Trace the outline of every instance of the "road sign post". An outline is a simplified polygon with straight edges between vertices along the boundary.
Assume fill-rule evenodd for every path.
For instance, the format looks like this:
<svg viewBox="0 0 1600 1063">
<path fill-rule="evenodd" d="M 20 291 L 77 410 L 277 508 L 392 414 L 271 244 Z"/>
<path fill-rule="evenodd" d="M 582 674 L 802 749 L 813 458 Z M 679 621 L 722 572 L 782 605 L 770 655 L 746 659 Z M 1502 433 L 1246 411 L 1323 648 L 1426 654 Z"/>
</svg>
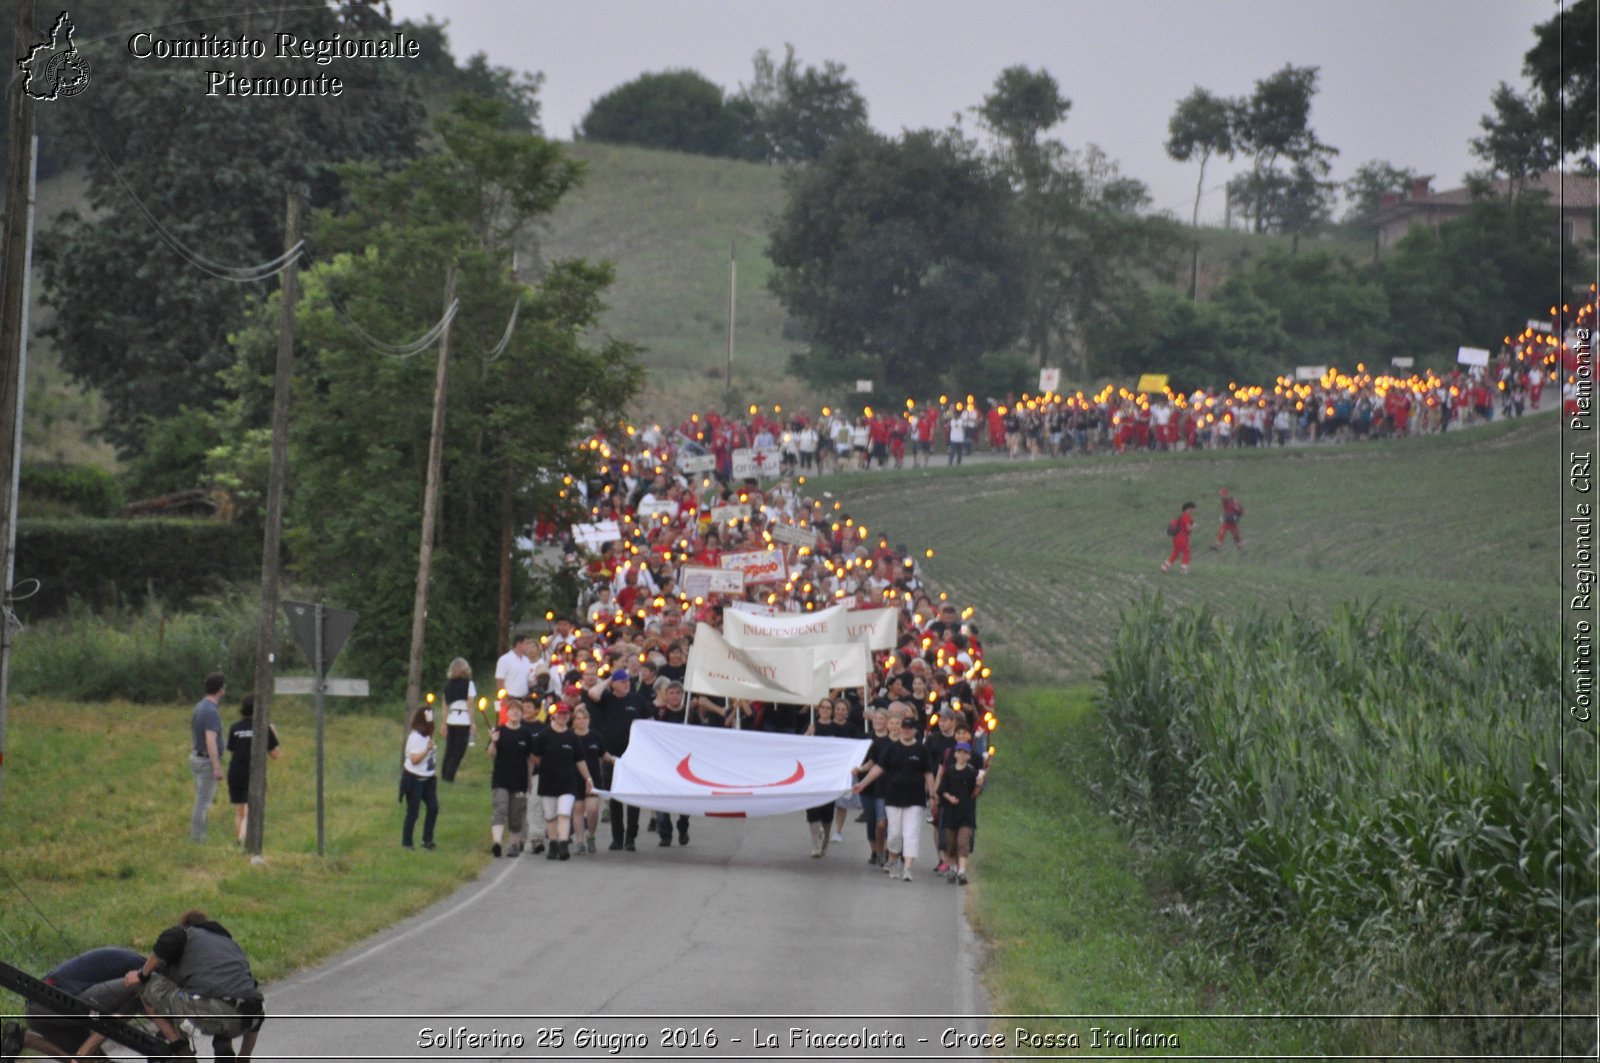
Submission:
<svg viewBox="0 0 1600 1063">
<path fill-rule="evenodd" d="M 325 844 L 325 696 L 367 696 L 369 686 L 365 680 L 327 680 L 327 667 L 344 646 L 359 616 L 356 611 L 327 607 L 321 602 L 313 604 L 285 601 L 284 607 L 295 642 L 313 663 L 314 674 L 309 681 L 304 677 L 287 677 L 275 679 L 274 694 L 314 694 L 316 727 L 316 798 L 317 854 L 323 856 Z"/>
</svg>

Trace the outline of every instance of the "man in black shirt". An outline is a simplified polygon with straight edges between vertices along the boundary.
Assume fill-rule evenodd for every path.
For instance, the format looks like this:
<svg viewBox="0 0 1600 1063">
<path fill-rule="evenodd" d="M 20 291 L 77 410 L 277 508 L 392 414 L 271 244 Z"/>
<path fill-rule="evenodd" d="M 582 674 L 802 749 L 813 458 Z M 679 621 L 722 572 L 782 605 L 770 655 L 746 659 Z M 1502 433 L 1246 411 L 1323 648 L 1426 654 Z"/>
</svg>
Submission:
<svg viewBox="0 0 1600 1063">
<path fill-rule="evenodd" d="M 690 712 L 685 704 L 683 684 L 672 680 L 663 692 L 661 700 L 656 703 L 656 719 L 661 722 L 683 725 L 695 725 L 704 723 L 697 712 Z M 662 848 L 672 846 L 673 818 L 669 812 L 656 812 L 653 822 Z M 677 818 L 677 828 L 680 845 L 687 845 L 689 841 L 689 816 L 680 814 Z"/>
<path fill-rule="evenodd" d="M 633 723 L 640 719 L 651 719 L 654 715 L 654 705 L 632 689 L 630 676 L 625 670 L 619 669 L 598 680 L 585 693 L 593 706 L 598 730 L 605 741 L 606 752 L 615 758 L 620 758 L 626 751 Z M 613 799 L 608 802 L 612 839 L 609 849 L 635 851 L 638 831 L 640 808 Z M 607 762 L 597 789 L 608 790 L 611 786 L 614 766 Z"/>
</svg>

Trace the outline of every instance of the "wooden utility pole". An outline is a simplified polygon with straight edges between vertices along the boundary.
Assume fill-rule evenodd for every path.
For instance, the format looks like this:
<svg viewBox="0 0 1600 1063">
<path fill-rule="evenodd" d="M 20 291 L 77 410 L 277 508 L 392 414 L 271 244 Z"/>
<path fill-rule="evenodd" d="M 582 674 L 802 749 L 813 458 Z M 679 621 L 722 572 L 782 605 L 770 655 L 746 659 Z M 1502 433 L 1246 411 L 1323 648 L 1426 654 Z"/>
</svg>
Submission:
<svg viewBox="0 0 1600 1063">
<path fill-rule="evenodd" d="M 725 382 L 725 406 L 731 402 L 732 388 L 732 364 L 733 360 L 736 300 L 736 260 L 733 241 L 730 241 L 730 255 L 728 289 L 727 340 Z"/>
<path fill-rule="evenodd" d="M 14 584 L 17 493 L 20 460 L 25 358 L 27 339 L 28 278 L 31 264 L 32 210 L 35 150 L 33 101 L 24 93 L 24 80 L 13 65 L 9 101 L 9 136 L 7 145 L 3 233 L 0 237 L 0 363 L 0 468 L 9 479 L 0 494 L 0 576 L 6 609 L 0 613 L 0 785 L 3 781 L 12 627 L 8 613 Z M 37 41 L 34 0 L 17 0 L 12 55 L 21 56 Z"/>
<path fill-rule="evenodd" d="M 429 585 L 442 470 L 442 452 L 448 380 L 450 323 L 447 319 L 440 337 L 432 421 L 426 478 L 424 505 L 405 705 L 407 721 L 421 703 L 421 678 Z M 447 269 L 444 302 L 445 313 L 448 318 L 455 300 L 456 272 L 453 264 Z"/>
<path fill-rule="evenodd" d="M 270 467 L 267 493 L 255 677 L 255 692 L 248 792 L 248 813 L 245 844 L 248 852 L 259 856 L 263 847 L 266 781 L 275 662 L 274 652 L 279 595 L 280 542 L 287 463 L 287 439 L 293 374 L 295 314 L 298 290 L 298 255 L 287 263 L 280 286 L 280 325 L 275 370 Z M 285 252 L 293 252 L 298 244 L 303 204 L 301 189 L 293 187 L 288 194 L 285 229 Z"/>
</svg>

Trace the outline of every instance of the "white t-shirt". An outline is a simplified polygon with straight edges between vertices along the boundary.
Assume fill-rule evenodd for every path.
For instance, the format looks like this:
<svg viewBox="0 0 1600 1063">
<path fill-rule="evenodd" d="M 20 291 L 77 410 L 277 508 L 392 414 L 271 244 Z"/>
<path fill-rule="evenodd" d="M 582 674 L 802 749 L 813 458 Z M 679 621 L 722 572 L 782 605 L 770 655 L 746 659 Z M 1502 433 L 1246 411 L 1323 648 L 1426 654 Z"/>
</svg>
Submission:
<svg viewBox="0 0 1600 1063">
<path fill-rule="evenodd" d="M 408 735 L 405 751 L 404 769 L 412 775 L 424 778 L 435 776 L 437 748 L 427 749 L 431 738 L 413 730 Z M 417 763 L 413 763 L 413 757 L 423 752 L 426 749 L 428 754 Z"/>
<path fill-rule="evenodd" d="M 529 692 L 529 675 L 532 668 L 532 662 L 516 653 L 514 649 L 508 651 L 497 660 L 495 667 L 495 674 L 497 681 L 503 684 L 509 698 L 525 699 Z"/>
</svg>

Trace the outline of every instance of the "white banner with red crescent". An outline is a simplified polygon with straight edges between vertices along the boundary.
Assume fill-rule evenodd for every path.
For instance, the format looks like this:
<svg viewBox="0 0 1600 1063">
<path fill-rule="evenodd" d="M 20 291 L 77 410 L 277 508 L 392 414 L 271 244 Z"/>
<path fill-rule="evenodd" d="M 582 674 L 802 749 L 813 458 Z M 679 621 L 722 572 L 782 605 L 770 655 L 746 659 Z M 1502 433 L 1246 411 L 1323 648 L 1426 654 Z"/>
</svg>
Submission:
<svg viewBox="0 0 1600 1063">
<path fill-rule="evenodd" d="M 754 817 L 790 813 L 827 803 L 848 793 L 853 782 L 851 768 L 860 763 L 871 743 L 866 739 L 800 736 L 647 721 L 632 726 L 628 749 L 615 765 L 612 788 L 603 795 L 638 807 L 672 813 Z"/>
</svg>

